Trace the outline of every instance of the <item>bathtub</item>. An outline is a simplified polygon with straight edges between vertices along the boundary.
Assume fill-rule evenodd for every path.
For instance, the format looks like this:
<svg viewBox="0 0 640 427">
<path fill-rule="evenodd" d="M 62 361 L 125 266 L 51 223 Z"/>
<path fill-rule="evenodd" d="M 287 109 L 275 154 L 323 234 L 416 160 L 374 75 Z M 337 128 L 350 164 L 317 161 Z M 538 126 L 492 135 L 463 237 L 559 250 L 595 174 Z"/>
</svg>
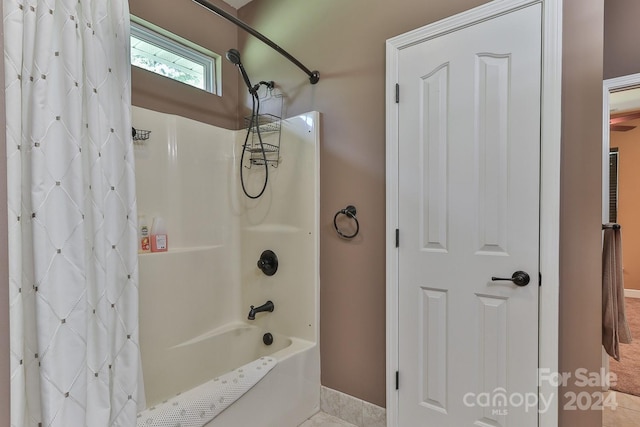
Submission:
<svg viewBox="0 0 640 427">
<path fill-rule="evenodd" d="M 242 366 L 261 357 L 269 356 L 277 360 L 277 365 L 259 382 L 238 400 L 206 425 L 210 427 L 296 427 L 319 409 L 319 352 L 316 343 L 293 337 L 288 337 L 273 333 L 273 344 L 268 346 L 263 343 L 264 331 L 256 326 L 239 322 L 226 325 L 160 352 L 144 366 L 145 386 L 147 398 L 147 407 L 161 405 L 163 401 Z"/>
</svg>

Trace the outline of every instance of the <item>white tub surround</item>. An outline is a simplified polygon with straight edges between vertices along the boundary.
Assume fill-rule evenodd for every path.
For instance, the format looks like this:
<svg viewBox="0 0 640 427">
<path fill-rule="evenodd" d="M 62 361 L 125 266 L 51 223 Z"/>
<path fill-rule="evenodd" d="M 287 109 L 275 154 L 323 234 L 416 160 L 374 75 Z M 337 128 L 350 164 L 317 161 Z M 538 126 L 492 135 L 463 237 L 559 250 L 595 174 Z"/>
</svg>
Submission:
<svg viewBox="0 0 640 427">
<path fill-rule="evenodd" d="M 273 345 L 267 346 L 262 341 L 264 332 L 257 327 L 238 322 L 229 324 L 208 333 L 158 352 L 153 359 L 143 366 L 147 387 L 147 403 L 148 407 L 156 406 L 179 393 L 198 387 L 209 380 L 231 372 L 240 367 L 245 366 L 259 359 L 277 354 L 282 358 L 281 350 L 288 349 L 292 344 L 292 339 L 278 334 L 273 334 Z"/>
<path fill-rule="evenodd" d="M 155 405 L 260 358 L 268 356 L 277 360 L 277 365 L 240 399 L 206 425 L 212 427 L 296 427 L 318 410 L 320 398 L 320 371 L 318 342 L 319 292 L 319 148 L 319 113 L 310 113 L 282 121 L 280 161 L 269 169 L 269 182 L 263 197 L 252 201 L 241 193 L 239 178 L 239 160 L 246 131 L 230 131 L 179 117 L 134 107 L 133 126 L 152 132 L 149 139 L 135 146 L 138 207 L 151 223 L 153 216 L 162 216 L 166 222 L 169 240 L 169 252 L 139 255 L 140 283 L 140 328 L 143 371 L 148 406 Z M 274 251 L 279 259 L 278 271 L 272 276 L 264 275 L 256 265 L 261 253 L 268 249 Z M 263 179 L 264 169 L 253 165 L 244 172 L 250 190 Z M 254 320 L 247 320 L 250 305 L 259 306 L 269 300 L 275 304 L 275 311 L 257 313 Z M 275 339 L 270 347 L 263 343 L 263 336 L 269 332 Z"/>
</svg>

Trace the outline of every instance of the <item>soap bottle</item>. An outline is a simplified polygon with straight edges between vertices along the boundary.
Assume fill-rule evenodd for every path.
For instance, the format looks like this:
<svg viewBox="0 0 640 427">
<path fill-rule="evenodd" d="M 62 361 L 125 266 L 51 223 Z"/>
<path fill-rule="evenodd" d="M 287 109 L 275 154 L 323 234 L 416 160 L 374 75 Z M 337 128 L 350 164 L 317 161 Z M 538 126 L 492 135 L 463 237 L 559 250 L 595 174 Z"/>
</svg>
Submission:
<svg viewBox="0 0 640 427">
<path fill-rule="evenodd" d="M 138 253 L 147 253 L 151 251 L 151 235 L 149 227 L 147 222 L 146 215 L 138 215 Z"/>
<path fill-rule="evenodd" d="M 165 222 L 162 217 L 155 217 L 151 229 L 151 252 L 162 252 L 167 251 L 168 247 L 168 240 Z"/>
</svg>

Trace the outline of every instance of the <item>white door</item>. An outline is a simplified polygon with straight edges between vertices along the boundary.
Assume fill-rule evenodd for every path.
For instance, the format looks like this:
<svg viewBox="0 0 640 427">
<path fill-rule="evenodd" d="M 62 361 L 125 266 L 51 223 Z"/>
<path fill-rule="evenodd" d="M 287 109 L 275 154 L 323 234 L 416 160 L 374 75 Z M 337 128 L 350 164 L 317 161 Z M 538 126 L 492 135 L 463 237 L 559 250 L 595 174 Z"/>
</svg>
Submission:
<svg viewBox="0 0 640 427">
<path fill-rule="evenodd" d="M 538 310 L 541 51 L 541 5 L 537 4 L 413 45 L 400 51 L 398 61 L 399 89 L 398 217 L 399 231 L 399 304 L 398 357 L 399 369 L 398 414 L 400 427 L 432 426 L 437 427 L 490 426 L 532 427 L 537 425 Z M 492 280 L 492 276 L 510 279 L 515 273 L 531 277 L 527 286 L 518 286 L 510 281 Z"/>
</svg>

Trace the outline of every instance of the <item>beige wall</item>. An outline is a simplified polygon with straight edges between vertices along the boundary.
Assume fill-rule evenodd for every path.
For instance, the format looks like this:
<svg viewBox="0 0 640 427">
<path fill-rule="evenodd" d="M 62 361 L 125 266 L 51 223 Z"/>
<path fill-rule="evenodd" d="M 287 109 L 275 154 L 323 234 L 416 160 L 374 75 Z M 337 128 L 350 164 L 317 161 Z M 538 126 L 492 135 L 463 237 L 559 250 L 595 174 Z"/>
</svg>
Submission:
<svg viewBox="0 0 640 427">
<path fill-rule="evenodd" d="M 604 50 L 604 78 L 607 79 L 640 72 L 640 38 L 640 26 L 637 19 L 640 15 L 640 0 L 604 0 L 605 6 L 605 27 Z"/>
<path fill-rule="evenodd" d="M 640 198 L 637 190 L 640 186 L 640 174 L 637 167 L 640 163 L 640 127 L 627 132 L 610 132 L 610 146 L 619 148 L 618 181 L 618 215 L 617 222 L 623 226 L 623 251 L 624 259 L 623 263 L 625 288 L 640 290 L 640 220 Z M 625 125 L 640 126 L 639 119 Z"/>
<path fill-rule="evenodd" d="M 386 39 L 481 4 L 484 0 L 465 0 L 430 2 L 411 0 L 384 1 L 380 0 L 325 0 L 312 2 L 295 0 L 255 0 L 239 10 L 239 16 L 294 55 L 310 69 L 318 69 L 322 76 L 316 86 L 309 85 L 307 76 L 281 56 L 252 37 L 239 36 L 245 64 L 252 81 L 275 80 L 276 84 L 287 96 L 288 116 L 315 109 L 322 112 L 321 164 L 321 204 L 320 208 L 321 238 L 320 272 L 321 278 L 320 333 L 322 384 L 385 407 L 385 98 L 385 43 Z M 332 220 L 335 212 L 349 204 L 356 206 L 360 223 L 360 235 L 352 241 L 340 240 L 333 229 Z"/>
<path fill-rule="evenodd" d="M 603 27 L 603 0 L 564 0 L 562 136 L 560 266 L 560 371 L 574 374 L 577 368 L 584 368 L 597 373 L 601 365 L 601 195 L 601 139 Z M 560 411 L 559 426 L 601 427 L 601 411 Z M 563 396 L 565 392 L 595 392 L 599 389 L 577 388 L 571 380 L 569 386 L 560 391 Z"/>
<path fill-rule="evenodd" d="M 385 102 L 385 40 L 394 36 L 483 3 L 483 0 L 465 0 L 430 2 L 418 0 L 377 1 L 367 0 L 325 0 L 312 2 L 295 0 L 255 0 L 239 10 L 239 16 L 295 56 L 310 69 L 320 70 L 320 83 L 310 86 L 307 76 L 284 58 L 254 38 L 239 34 L 247 70 L 252 80 L 275 80 L 276 84 L 287 96 L 286 102 L 289 116 L 311 110 L 322 112 L 322 136 L 320 150 L 320 338 L 322 384 L 381 406 L 385 406 Z M 350 204 L 357 208 L 361 234 L 351 242 L 340 239 L 332 228 L 335 212 Z"/>
<path fill-rule="evenodd" d="M 130 0 L 130 10 L 132 14 L 152 23 L 221 55 L 223 80 L 221 97 L 183 84 L 136 67 L 132 67 L 132 104 L 138 106 L 162 112 L 180 115 L 228 129 L 235 129 L 237 123 L 238 87 L 238 74 L 235 66 L 224 58 L 225 52 L 231 48 L 237 48 L 237 27 L 205 9 L 191 0 L 176 0 L 159 2 L 155 0 Z M 236 10 L 219 0 L 210 1 L 235 16 Z"/>
<path fill-rule="evenodd" d="M 273 79 L 288 96 L 289 115 L 316 109 L 324 114 L 321 153 L 321 342 L 323 384 L 379 405 L 385 405 L 385 252 L 384 230 L 385 224 L 384 111 L 385 39 L 477 5 L 484 1 L 463 1 L 430 3 L 408 0 L 390 3 L 361 0 L 345 2 L 327 0 L 311 4 L 288 0 L 255 0 L 239 11 L 239 16 L 284 46 L 310 68 L 321 71 L 321 82 L 315 86 L 309 85 L 304 74 L 257 41 L 240 36 L 246 67 L 254 79 Z M 582 366 L 597 370 L 599 366 L 600 296 L 598 287 L 600 234 L 599 149 L 602 65 L 602 0 L 565 0 L 565 35 L 563 163 L 562 186 L 562 305 L 561 328 L 563 333 L 561 367 L 570 371 Z M 358 207 L 362 237 L 354 242 L 345 242 L 337 238 L 330 225 L 335 211 L 350 203 Z M 590 425 L 600 415 L 568 413 L 561 416 L 564 425 Z"/>
<path fill-rule="evenodd" d="M 322 111 L 324 120 L 322 147 L 321 267 L 322 283 L 321 333 L 323 384 L 384 406 L 385 335 L 384 270 L 384 39 L 479 4 L 485 0 L 462 0 L 431 3 L 415 0 L 382 1 L 366 0 L 301 2 L 293 0 L 255 0 L 239 14 L 289 50 L 311 68 L 319 68 L 323 77 L 318 85 L 310 86 L 304 74 L 255 40 L 248 40 L 242 51 L 251 79 L 274 79 L 288 96 L 288 116 L 314 109 Z M 601 0 L 565 0 L 565 62 L 564 71 L 561 266 L 562 283 L 561 336 L 561 368 L 571 370 L 578 366 L 596 368 L 600 364 L 599 353 L 599 315 L 589 314 L 599 306 L 598 276 L 599 272 L 600 219 L 599 174 L 599 113 L 601 102 Z M 235 101 L 215 102 L 210 112 L 206 101 L 194 107 L 190 96 L 180 101 L 154 79 L 144 85 L 134 73 L 133 84 L 147 87 L 132 96 L 136 105 L 189 116 L 223 127 L 235 117 Z M 130 0 L 131 10 L 148 19 L 169 27 L 173 21 L 181 21 L 183 27 L 199 31 L 210 25 L 199 9 L 186 23 L 183 13 L 170 8 L 174 2 L 189 9 L 191 0 L 164 2 L 161 9 L 154 0 Z M 349 243 L 337 239 L 331 228 L 331 219 L 335 211 L 350 203 L 357 206 L 362 228 L 360 239 Z M 0 426 L 8 425 L 8 351 L 0 355 Z M 5 276 L 0 284 L 0 348 L 8 348 L 8 299 Z M 599 427 L 599 413 L 561 413 L 561 426 Z M 605 57 L 610 64 L 633 62 L 640 57 L 617 51 Z M 0 271 L 6 271 L 6 235 L 0 234 Z M 607 23 L 612 22 L 610 5 L 624 3 L 631 7 L 638 5 L 635 0 L 607 0 Z M 607 71 L 609 76 L 640 71 L 640 64 L 633 64 L 620 71 Z M 632 35 L 636 30 L 635 22 L 628 24 L 616 21 L 615 26 Z M 3 192 L 7 180 L 0 166 L 0 199 L 5 207 Z M 0 209 L 0 221 L 6 222 L 6 209 Z M 192 20 L 206 20 L 206 24 L 191 25 Z M 234 69 L 222 71 L 233 80 Z M 607 36 L 607 52 L 613 37 Z M 215 51 L 223 53 L 230 43 Z M 211 26 L 224 25 L 220 19 Z M 238 33 L 227 29 L 232 38 Z M 613 30 L 608 24 L 607 35 Z M 225 95 L 235 91 L 225 89 Z"/>
</svg>

